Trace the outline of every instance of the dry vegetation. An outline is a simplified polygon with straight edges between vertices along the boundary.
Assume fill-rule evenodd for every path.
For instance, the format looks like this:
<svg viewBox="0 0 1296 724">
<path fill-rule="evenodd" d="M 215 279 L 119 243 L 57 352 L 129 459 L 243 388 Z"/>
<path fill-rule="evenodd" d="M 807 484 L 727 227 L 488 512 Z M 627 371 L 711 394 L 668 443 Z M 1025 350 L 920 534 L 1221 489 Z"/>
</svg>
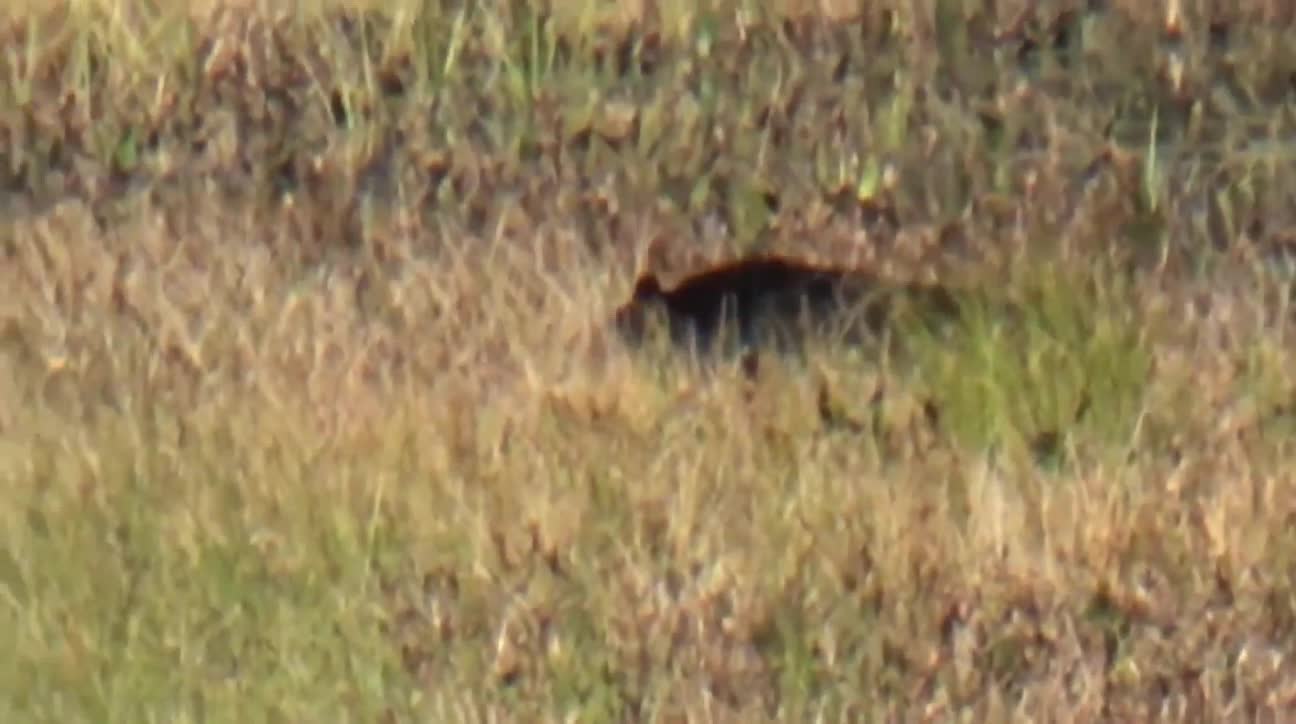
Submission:
<svg viewBox="0 0 1296 724">
<path fill-rule="evenodd" d="M 74 0 L 7 4 L 0 14 L 0 641 L 0 719 L 7 721 L 1099 721 L 1283 721 L 1296 706 L 1296 362 L 1290 302 L 1296 217 L 1296 31 L 1287 2 L 1008 2 L 784 2 L 529 3 Z M 818 344 L 805 359 L 762 358 L 756 380 L 727 365 L 705 370 L 661 350 L 632 354 L 600 331 L 643 266 L 671 275 L 757 248 L 1007 293 L 1019 314 L 987 305 L 944 338 L 901 328 L 907 354 Z"/>
</svg>

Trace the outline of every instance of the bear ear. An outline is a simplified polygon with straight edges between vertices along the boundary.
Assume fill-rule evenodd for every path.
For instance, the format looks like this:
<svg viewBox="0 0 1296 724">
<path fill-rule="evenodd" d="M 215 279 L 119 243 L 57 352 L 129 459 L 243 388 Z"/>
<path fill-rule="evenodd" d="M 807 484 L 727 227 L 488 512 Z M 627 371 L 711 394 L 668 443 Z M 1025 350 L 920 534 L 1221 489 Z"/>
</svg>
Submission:
<svg viewBox="0 0 1296 724">
<path fill-rule="evenodd" d="M 651 273 L 645 273 L 638 278 L 634 288 L 633 297 L 636 301 L 655 298 L 663 295 L 663 290 L 657 277 Z"/>
</svg>

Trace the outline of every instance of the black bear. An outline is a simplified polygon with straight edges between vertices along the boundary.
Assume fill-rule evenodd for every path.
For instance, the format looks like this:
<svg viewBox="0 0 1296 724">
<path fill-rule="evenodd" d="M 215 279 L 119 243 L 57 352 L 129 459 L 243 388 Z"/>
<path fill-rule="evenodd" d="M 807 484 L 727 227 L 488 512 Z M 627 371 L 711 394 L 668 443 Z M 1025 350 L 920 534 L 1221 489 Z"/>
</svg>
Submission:
<svg viewBox="0 0 1296 724">
<path fill-rule="evenodd" d="M 641 342 L 655 320 L 664 325 L 673 343 L 706 352 L 715 348 L 718 342 L 746 349 L 771 343 L 781 348 L 795 347 L 810 335 L 839 333 L 848 341 L 857 342 L 883 331 L 901 304 L 916 303 L 919 309 L 945 317 L 957 314 L 957 303 L 952 293 L 941 285 L 891 283 L 863 270 L 813 265 L 779 256 L 757 256 L 736 260 L 687 277 L 670 290 L 664 289 L 655 275 L 646 273 L 637 280 L 631 299 L 616 310 L 613 323 L 621 337 L 632 344 Z"/>
</svg>

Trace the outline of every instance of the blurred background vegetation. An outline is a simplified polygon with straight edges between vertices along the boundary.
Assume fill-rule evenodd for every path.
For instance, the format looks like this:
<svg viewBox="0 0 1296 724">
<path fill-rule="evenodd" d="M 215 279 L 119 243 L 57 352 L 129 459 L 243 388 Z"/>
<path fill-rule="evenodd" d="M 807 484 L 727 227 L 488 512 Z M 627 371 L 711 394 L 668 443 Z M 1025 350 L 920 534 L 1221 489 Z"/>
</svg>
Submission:
<svg viewBox="0 0 1296 724">
<path fill-rule="evenodd" d="M 305 1 L 13 0 L 0 9 L 0 634 L 0 717 L 7 721 L 844 720 L 1278 720 L 1296 704 L 1296 477 L 1292 472 L 1296 379 L 1289 310 L 1296 239 L 1296 7 L 1280 0 L 975 0 Z M 597 330 L 643 268 L 671 277 L 752 251 L 777 252 L 1009 296 L 1016 311 L 974 302 L 967 321 L 943 337 L 913 330 L 914 365 L 824 346 L 804 365 L 762 361 L 760 381 L 602 349 Z"/>
</svg>

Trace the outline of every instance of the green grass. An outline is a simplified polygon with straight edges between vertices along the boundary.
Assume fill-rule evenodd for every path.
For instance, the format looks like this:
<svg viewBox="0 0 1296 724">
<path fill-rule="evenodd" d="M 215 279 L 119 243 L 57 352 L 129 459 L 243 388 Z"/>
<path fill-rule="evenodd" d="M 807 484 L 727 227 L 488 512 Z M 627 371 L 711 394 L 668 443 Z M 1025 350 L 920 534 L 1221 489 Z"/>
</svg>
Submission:
<svg viewBox="0 0 1296 724">
<path fill-rule="evenodd" d="M 1139 315 L 1136 295 L 1115 274 L 1093 278 L 1092 271 L 1076 272 L 1054 265 L 1035 265 L 1004 299 L 981 292 L 964 301 L 965 316 L 958 329 L 935 335 L 920 332 L 918 368 L 947 417 L 952 433 L 966 444 L 983 448 L 1032 446 L 1042 436 L 1053 438 L 1063 431 L 1076 430 L 1094 435 L 1099 446 L 1118 449 L 1124 444 L 1137 444 L 1133 437 L 1138 416 L 1142 413 L 1153 351 L 1148 348 L 1145 330 L 1150 322 Z"/>
<path fill-rule="evenodd" d="M 80 0 L 51 15 L 35 4 L 6 6 L 0 22 L 0 395 L 0 717 L 7 721 L 611 721 L 1215 719 L 1276 717 L 1293 702 L 1293 536 L 1291 291 L 1275 260 L 1295 227 L 1286 84 L 1295 68 L 1279 6 L 1259 0 L 1220 10 L 1187 3 L 1183 42 L 1168 42 L 1161 12 L 1131 1 L 1080 14 L 1074 49 L 987 40 L 1015 17 L 943 0 L 932 17 L 908 3 L 870 3 L 855 21 L 799 16 L 803 3 L 669 2 L 640 17 L 617 3 L 381 3 L 225 4 L 220 12 L 127 0 Z M 852 350 L 825 339 L 797 357 L 762 356 L 755 380 L 736 363 L 700 367 L 662 347 L 633 354 L 604 335 L 606 319 L 645 268 L 669 277 L 753 249 L 860 265 L 897 279 L 938 278 L 962 289 L 966 314 L 952 324 L 900 326 L 886 345 Z M 1023 32 L 1050 38 L 1051 5 Z M 1208 22 L 1230 31 L 1227 47 L 1210 42 Z M 1164 72 L 1180 54 L 1183 81 Z"/>
<path fill-rule="evenodd" d="M 24 719 L 36 715 L 101 721 L 260 717 L 271 713 L 296 720 L 329 717 L 342 710 L 369 720 L 391 705 L 408 703 L 409 684 L 393 651 L 378 631 L 384 616 L 371 604 L 379 578 L 373 567 L 390 555 L 385 530 L 357 528 L 364 519 L 355 506 L 316 497 L 341 482 L 334 474 L 303 481 L 304 470 L 266 470 L 273 478 L 253 481 L 236 471 L 227 455 L 243 456 L 239 447 L 216 444 L 178 450 L 165 423 L 141 428 L 138 416 L 107 418 L 98 429 L 85 430 L 70 449 L 53 441 L 31 451 L 30 483 L 43 490 L 39 497 L 19 497 L 10 530 L 23 532 L 11 548 L 11 592 L 19 663 L 6 688 L 19 696 L 13 703 Z M 275 486 L 270 500 L 250 500 L 249 486 Z M 276 511 L 275 498 L 292 500 L 290 508 Z"/>
</svg>

